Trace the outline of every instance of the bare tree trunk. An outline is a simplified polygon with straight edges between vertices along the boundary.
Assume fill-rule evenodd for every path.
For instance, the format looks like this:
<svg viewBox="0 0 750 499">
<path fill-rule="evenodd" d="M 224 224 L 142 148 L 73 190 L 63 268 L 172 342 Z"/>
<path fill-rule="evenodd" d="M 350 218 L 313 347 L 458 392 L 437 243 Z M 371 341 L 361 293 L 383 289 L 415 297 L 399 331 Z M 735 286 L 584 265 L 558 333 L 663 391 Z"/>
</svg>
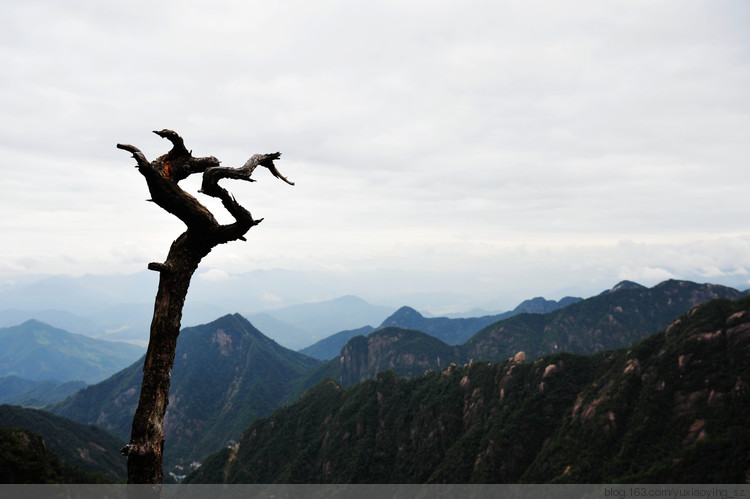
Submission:
<svg viewBox="0 0 750 499">
<path fill-rule="evenodd" d="M 227 178 L 254 181 L 250 177 L 257 166 L 265 166 L 275 176 L 293 185 L 277 171 L 272 161 L 280 157 L 279 153 L 252 156 L 241 169 L 220 167 L 215 157 L 196 158 L 185 148 L 182 138 L 170 129 L 153 132 L 171 141 L 174 147 L 166 154 L 149 163 L 136 147 L 118 143 L 118 148 L 131 152 L 136 160 L 138 169 L 146 179 L 153 202 L 182 220 L 188 229 L 173 242 L 165 263 L 150 263 L 148 268 L 161 273 L 151 326 L 149 343 L 143 368 L 144 374 L 139 402 L 133 421 L 130 442 L 121 452 L 127 456 L 128 484 L 163 484 L 164 418 L 168 403 L 169 390 L 183 308 L 191 278 L 202 259 L 217 245 L 239 239 L 244 241 L 244 234 L 261 220 L 256 220 L 224 189 L 217 184 L 220 179 Z M 192 196 L 181 190 L 177 183 L 191 174 L 203 172 L 202 193 L 218 198 L 236 220 L 234 224 L 220 225 L 209 211 Z"/>
</svg>

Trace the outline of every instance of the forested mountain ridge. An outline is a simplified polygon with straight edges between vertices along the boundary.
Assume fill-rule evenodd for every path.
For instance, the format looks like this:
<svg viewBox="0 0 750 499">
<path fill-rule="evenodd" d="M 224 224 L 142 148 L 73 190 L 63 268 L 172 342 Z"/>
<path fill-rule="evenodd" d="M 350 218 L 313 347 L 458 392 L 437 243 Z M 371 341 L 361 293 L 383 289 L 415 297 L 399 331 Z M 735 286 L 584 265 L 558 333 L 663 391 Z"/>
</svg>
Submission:
<svg viewBox="0 0 750 499">
<path fill-rule="evenodd" d="M 226 315 L 206 325 L 183 329 L 178 342 L 165 424 L 165 468 L 189 463 L 224 445 L 239 434 L 249 421 L 268 414 L 280 404 L 295 381 L 304 373 L 318 365 L 319 361 L 282 347 L 258 331 L 242 315 Z M 123 439 L 129 439 L 133 416 L 140 392 L 143 359 L 97 385 L 90 386 L 50 408 L 52 412 L 83 423 L 101 426 Z"/>
<path fill-rule="evenodd" d="M 498 363 L 474 362 L 465 366 L 452 366 L 410 379 L 399 378 L 392 372 L 380 372 L 376 378 L 345 389 L 330 378 L 313 387 L 299 401 L 251 424 L 236 445 L 221 450 L 205 460 L 202 467 L 188 477 L 185 483 L 556 483 L 743 483 L 750 472 L 750 430 L 745 423 L 750 404 L 750 297 L 735 301 L 723 299 L 703 304 L 673 322 L 667 329 L 626 348 L 586 356 L 557 352 L 526 363 L 520 357 Z"/>
<path fill-rule="evenodd" d="M 738 299 L 744 294 L 734 289 L 713 285 L 671 280 L 650 288 L 626 281 L 599 295 L 585 300 L 576 301 L 547 314 L 521 313 L 499 321 L 479 331 L 462 345 L 450 346 L 433 337 L 401 329 L 401 333 L 395 335 L 393 327 L 371 332 L 366 338 L 356 337 L 350 339 L 338 356 L 305 377 L 305 381 L 293 392 L 294 398 L 328 375 L 345 387 L 373 377 L 383 370 L 392 369 L 401 376 L 411 376 L 422 373 L 428 369 L 441 369 L 450 363 L 463 364 L 473 359 L 496 362 L 511 358 L 521 351 L 530 360 L 549 353 L 566 352 L 589 354 L 603 350 L 625 347 L 666 327 L 670 322 L 696 305 L 715 298 Z M 403 307 L 396 315 L 421 316 L 417 312 Z"/>
<path fill-rule="evenodd" d="M 624 347 L 668 326 L 675 318 L 701 303 L 717 298 L 740 299 L 744 294 L 732 288 L 710 284 L 699 284 L 687 281 L 669 280 L 650 288 L 626 281 L 599 295 L 573 304 L 548 314 L 540 315 L 521 314 L 483 329 L 462 346 L 462 354 L 469 358 L 485 360 L 500 360 L 523 350 L 529 358 L 555 352 L 590 353 L 602 350 Z"/>
<path fill-rule="evenodd" d="M 8 444 L 14 443 L 15 450 L 10 453 L 18 457 L 10 461 L 21 461 L 25 459 L 34 459 L 53 464 L 56 471 L 50 474 L 49 480 L 70 481 L 74 478 L 56 477 L 62 468 L 54 464 L 54 458 L 48 458 L 46 450 L 52 452 L 70 467 L 77 468 L 87 473 L 97 473 L 102 475 L 97 481 L 105 477 L 112 482 L 117 482 L 126 476 L 125 459 L 118 453 L 124 444 L 123 440 L 94 425 L 86 425 L 40 410 L 0 404 L 0 429 L 20 428 L 39 436 L 44 442 L 43 447 L 36 444 L 25 450 L 19 443 L 28 442 L 28 438 L 8 436 Z M 16 475 L 18 480 L 26 472 L 33 472 L 34 466 L 8 462 L 7 464 L 16 468 L 18 472 L 26 471 Z M 31 481 L 27 483 L 43 483 Z M 40 475 L 39 480 L 45 479 Z"/>
<path fill-rule="evenodd" d="M 24 428 L 17 427 L 11 428 L 0 428 L 0 484 L 69 484 L 112 483 L 105 476 L 99 473 L 88 473 L 70 466 L 55 453 L 47 448 L 43 438 Z"/>
</svg>

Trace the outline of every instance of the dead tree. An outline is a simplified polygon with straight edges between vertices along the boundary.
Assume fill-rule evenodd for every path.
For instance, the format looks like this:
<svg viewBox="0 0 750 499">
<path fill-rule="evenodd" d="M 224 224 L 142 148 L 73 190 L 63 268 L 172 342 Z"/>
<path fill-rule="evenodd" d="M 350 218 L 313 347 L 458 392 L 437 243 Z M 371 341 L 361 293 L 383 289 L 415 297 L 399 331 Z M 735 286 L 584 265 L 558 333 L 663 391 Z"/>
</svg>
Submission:
<svg viewBox="0 0 750 499">
<path fill-rule="evenodd" d="M 221 167 L 216 157 L 194 158 L 179 135 L 167 129 L 153 132 L 170 141 L 173 146 L 168 153 L 150 162 L 138 148 L 127 144 L 117 144 L 117 148 L 131 152 L 136 162 L 136 166 L 145 179 L 153 202 L 182 221 L 188 228 L 172 244 L 166 260 L 162 263 L 150 263 L 147 268 L 161 273 L 150 331 L 150 338 L 143 369 L 143 381 L 138 405 L 133 421 L 130 442 L 121 452 L 127 456 L 128 484 L 161 484 L 163 480 L 163 421 L 168 402 L 170 380 L 181 323 L 182 311 L 191 278 L 201 261 L 215 246 L 235 240 L 243 240 L 248 230 L 263 220 L 254 218 L 217 182 L 224 178 L 254 181 L 250 176 L 259 165 L 268 168 L 274 176 L 293 185 L 279 173 L 272 161 L 280 158 L 280 153 L 254 155 L 240 168 Z M 235 223 L 220 225 L 210 211 L 195 198 L 181 189 L 177 184 L 192 174 L 203 173 L 201 193 L 220 199 L 223 205 L 235 219 Z"/>
</svg>

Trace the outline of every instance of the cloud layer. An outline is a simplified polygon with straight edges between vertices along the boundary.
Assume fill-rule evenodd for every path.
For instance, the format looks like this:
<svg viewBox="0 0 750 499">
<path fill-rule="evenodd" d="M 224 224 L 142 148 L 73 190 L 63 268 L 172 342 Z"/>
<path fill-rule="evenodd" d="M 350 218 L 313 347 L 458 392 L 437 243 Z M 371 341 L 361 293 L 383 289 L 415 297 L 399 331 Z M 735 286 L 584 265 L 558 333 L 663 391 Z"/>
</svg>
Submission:
<svg viewBox="0 0 750 499">
<path fill-rule="evenodd" d="M 282 151 L 281 171 L 297 184 L 292 188 L 259 171 L 256 184 L 227 186 L 263 223 L 249 234 L 249 242 L 218 247 L 205 263 L 214 279 L 253 269 L 274 267 L 349 270 L 401 268 L 471 272 L 510 286 L 519 279 L 543 284 L 544 275 L 567 275 L 571 283 L 581 281 L 580 272 L 639 277 L 705 275 L 707 279 L 746 275 L 749 266 L 747 208 L 750 113 L 749 8 L 744 1 L 526 2 L 318 1 L 106 2 L 6 1 L 0 8 L 0 107 L 1 229 L 0 274 L 132 272 L 162 258 L 182 225 L 148 202 L 146 187 L 126 153 L 114 149 L 117 142 L 133 143 L 154 159 L 169 147 L 149 130 L 171 128 L 180 133 L 197 156 L 215 155 L 227 166 L 240 166 L 252 153 Z"/>
</svg>

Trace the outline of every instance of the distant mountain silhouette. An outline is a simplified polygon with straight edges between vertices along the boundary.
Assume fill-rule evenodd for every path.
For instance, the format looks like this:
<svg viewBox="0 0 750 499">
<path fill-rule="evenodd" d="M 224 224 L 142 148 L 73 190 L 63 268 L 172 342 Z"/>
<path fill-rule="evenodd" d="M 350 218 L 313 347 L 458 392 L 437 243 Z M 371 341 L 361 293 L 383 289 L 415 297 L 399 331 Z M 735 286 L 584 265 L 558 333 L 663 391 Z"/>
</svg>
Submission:
<svg viewBox="0 0 750 499">
<path fill-rule="evenodd" d="M 343 345 L 351 338 L 355 336 L 365 336 L 375 330 L 372 326 L 366 326 L 357 329 L 342 331 L 330 336 L 306 348 L 299 350 L 299 353 L 310 356 L 319 360 L 324 361 L 334 358 L 339 354 Z"/>
<path fill-rule="evenodd" d="M 298 349 L 310 346 L 321 338 L 325 338 L 339 331 L 355 329 L 368 325 L 376 325 L 393 312 L 393 308 L 373 305 L 356 296 L 348 295 L 331 300 L 295 305 L 248 315 L 247 318 L 267 335 L 286 347 L 293 349 Z"/>
</svg>

